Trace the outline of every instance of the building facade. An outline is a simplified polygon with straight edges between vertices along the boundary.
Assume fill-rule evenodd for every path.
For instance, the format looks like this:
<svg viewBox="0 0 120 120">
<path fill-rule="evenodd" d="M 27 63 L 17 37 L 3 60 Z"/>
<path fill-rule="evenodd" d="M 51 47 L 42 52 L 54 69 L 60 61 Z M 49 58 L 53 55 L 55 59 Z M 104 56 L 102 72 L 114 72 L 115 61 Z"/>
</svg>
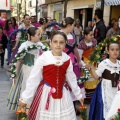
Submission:
<svg viewBox="0 0 120 120">
<path fill-rule="evenodd" d="M 3 17 L 1 18 L 6 19 L 10 17 L 10 13 L 11 9 L 10 10 L 11 7 L 10 0 L 1 0 L 0 3 L 0 17 Z"/>
<path fill-rule="evenodd" d="M 119 13 L 120 9 L 120 0 L 105 0 L 104 5 L 104 17 L 105 25 L 108 26 L 109 22 L 112 18 L 116 18 L 118 21 L 118 19 L 120 16 L 120 11 Z M 96 4 L 96 7 L 100 7 L 101 6 L 101 2 L 99 0 Z"/>
</svg>

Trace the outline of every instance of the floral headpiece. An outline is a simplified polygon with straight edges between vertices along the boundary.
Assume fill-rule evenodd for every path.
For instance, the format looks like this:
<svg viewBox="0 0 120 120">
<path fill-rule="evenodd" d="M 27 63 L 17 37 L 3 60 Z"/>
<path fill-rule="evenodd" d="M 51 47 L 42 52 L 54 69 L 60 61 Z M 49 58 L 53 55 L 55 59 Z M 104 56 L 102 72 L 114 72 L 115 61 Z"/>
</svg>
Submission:
<svg viewBox="0 0 120 120">
<path fill-rule="evenodd" d="M 62 21 L 64 26 L 66 25 L 66 23 L 65 19 Z"/>
<path fill-rule="evenodd" d="M 107 38 L 102 41 L 97 45 L 95 49 L 90 56 L 90 59 L 91 63 L 103 61 L 101 60 L 106 59 L 107 55 L 108 55 L 106 50 L 103 50 L 107 48 L 106 47 L 111 43 L 116 43 L 120 44 L 120 35 L 115 35 L 117 36 L 114 36 L 109 39 L 107 39 Z M 120 54 L 118 58 L 120 61 Z"/>
<path fill-rule="evenodd" d="M 44 17 L 42 22 L 45 24 L 46 23 L 46 19 Z"/>
</svg>

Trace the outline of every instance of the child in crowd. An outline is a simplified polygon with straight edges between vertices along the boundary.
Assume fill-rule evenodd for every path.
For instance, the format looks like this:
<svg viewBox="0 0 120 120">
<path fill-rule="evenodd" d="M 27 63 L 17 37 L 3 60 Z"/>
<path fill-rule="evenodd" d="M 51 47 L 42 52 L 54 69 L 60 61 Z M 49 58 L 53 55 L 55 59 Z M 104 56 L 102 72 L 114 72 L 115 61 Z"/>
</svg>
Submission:
<svg viewBox="0 0 120 120">
<path fill-rule="evenodd" d="M 81 61 L 78 51 L 76 44 L 77 43 L 74 33 L 73 35 L 74 26 L 75 22 L 73 18 L 69 17 L 66 17 L 62 22 L 61 27 L 62 29 L 60 31 L 65 33 L 67 37 L 67 41 L 66 46 L 64 50 L 64 52 L 68 54 L 70 57 L 71 61 L 73 65 L 73 67 L 74 73 L 75 73 L 77 78 L 79 78 L 81 76 L 80 71 L 80 65 L 79 64 Z"/>
<path fill-rule="evenodd" d="M 12 86 L 10 91 L 9 94 L 8 99 L 8 103 L 7 105 L 10 110 L 14 110 L 17 109 L 18 105 L 17 107 L 18 104 L 17 104 L 19 100 L 20 94 L 25 89 L 26 85 L 26 80 L 27 80 L 32 68 L 34 64 L 36 59 L 42 54 L 42 50 L 46 48 L 41 42 L 39 42 L 41 35 L 41 34 L 38 28 L 32 27 L 28 29 L 28 40 L 26 42 L 22 43 L 18 50 L 18 52 L 16 56 L 19 54 L 21 55 L 18 59 L 17 57 L 16 70 L 16 75 L 17 77 L 13 79 L 17 80 L 15 81 L 15 85 Z M 37 46 L 33 49 L 29 50 L 28 48 L 33 47 L 33 46 Z"/>
<path fill-rule="evenodd" d="M 4 66 L 4 60 L 5 52 L 5 48 L 7 48 L 7 36 L 3 33 L 3 29 L 0 25 L 0 50 L 1 64 L 1 68 L 5 67 Z"/>
<path fill-rule="evenodd" d="M 100 82 L 97 87 L 92 98 L 91 104 L 90 105 L 90 109 L 89 120 L 103 120 L 103 119 L 107 120 L 107 118 L 106 118 L 110 110 L 112 102 L 114 98 L 116 93 L 118 90 L 117 86 L 118 86 L 119 75 L 120 69 L 120 61 L 118 60 L 117 59 L 119 55 L 119 43 L 115 42 L 117 43 L 110 43 L 107 48 L 107 51 L 109 55 L 109 58 L 102 61 L 98 66 L 97 70 L 95 71 L 93 66 L 91 66 L 91 70 L 93 75 L 95 79 L 99 79 L 97 78 L 102 77 Z"/>
<path fill-rule="evenodd" d="M 82 56 L 85 63 L 86 59 L 88 62 L 90 59 L 90 55 L 96 46 L 97 44 L 97 40 L 95 39 L 94 38 L 93 32 L 91 28 L 85 28 L 84 33 L 84 39 L 80 41 L 80 42 L 78 46 L 79 53 L 82 60 Z"/>
<path fill-rule="evenodd" d="M 87 68 L 87 64 L 91 63 L 90 62 L 90 55 L 96 46 L 97 45 L 97 41 L 94 37 L 92 29 L 87 27 L 88 28 L 85 28 L 83 33 L 84 35 L 84 39 L 80 41 L 79 46 L 78 44 L 78 49 L 80 57 L 84 61 L 85 65 L 83 63 L 83 66 L 86 66 Z M 97 80 L 93 80 L 95 79 L 91 76 L 90 80 L 89 80 L 85 82 L 84 81 L 84 86 L 86 89 L 85 88 L 86 92 L 86 100 L 89 104 L 90 103 L 92 96 L 98 82 Z"/>
<path fill-rule="evenodd" d="M 31 120 L 36 120 L 40 119 L 41 120 L 76 120 L 76 116 L 71 95 L 71 93 L 73 93 L 76 99 L 80 100 L 81 104 L 83 104 L 83 100 L 81 91 L 77 84 L 76 76 L 75 75 L 73 71 L 73 67 L 70 58 L 66 53 L 62 52 L 66 45 L 67 38 L 65 34 L 61 32 L 54 32 L 52 36 L 51 37 L 51 46 L 52 50 L 50 51 L 44 52 L 37 60 L 35 64 L 27 81 L 26 88 L 24 92 L 22 94 L 20 101 L 20 108 L 24 108 L 33 96 L 34 97 L 28 114 L 28 119 Z M 69 86 L 70 87 L 72 91 L 70 92 Z"/>
</svg>

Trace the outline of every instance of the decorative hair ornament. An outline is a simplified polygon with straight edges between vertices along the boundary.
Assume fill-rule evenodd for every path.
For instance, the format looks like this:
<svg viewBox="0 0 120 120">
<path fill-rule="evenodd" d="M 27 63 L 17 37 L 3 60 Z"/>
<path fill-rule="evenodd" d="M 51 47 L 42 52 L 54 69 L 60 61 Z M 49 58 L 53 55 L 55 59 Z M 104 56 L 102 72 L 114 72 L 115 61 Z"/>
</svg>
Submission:
<svg viewBox="0 0 120 120">
<path fill-rule="evenodd" d="M 93 63 L 99 62 L 107 58 L 108 53 L 107 52 L 105 48 L 105 50 L 102 54 L 102 52 L 105 47 L 106 49 L 108 45 L 112 43 L 116 43 L 120 44 L 120 35 L 115 35 L 117 36 L 114 36 L 109 39 L 106 38 L 97 45 L 95 49 L 90 56 L 90 62 Z M 120 54 L 118 58 L 120 61 Z"/>
<path fill-rule="evenodd" d="M 15 57 L 12 62 L 11 73 L 11 77 L 13 80 L 16 76 L 16 63 L 19 59 L 24 57 L 28 51 L 35 50 L 33 49 L 38 49 L 38 48 L 42 50 L 43 51 L 47 51 L 48 49 L 49 48 L 38 45 L 30 45 L 32 46 L 27 46 L 29 47 L 25 48 L 21 51 L 16 54 Z"/>
<path fill-rule="evenodd" d="M 46 23 L 46 19 L 44 17 L 42 22 L 45 24 Z"/>
<path fill-rule="evenodd" d="M 65 26 L 66 25 L 66 21 L 64 19 L 63 21 L 63 25 Z"/>
</svg>

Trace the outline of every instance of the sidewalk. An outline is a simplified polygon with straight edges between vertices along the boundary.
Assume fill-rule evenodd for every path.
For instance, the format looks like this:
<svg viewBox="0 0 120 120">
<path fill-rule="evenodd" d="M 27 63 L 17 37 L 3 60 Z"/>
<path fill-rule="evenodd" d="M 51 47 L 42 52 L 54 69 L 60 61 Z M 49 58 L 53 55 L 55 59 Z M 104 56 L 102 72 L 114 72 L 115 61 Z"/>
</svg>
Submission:
<svg viewBox="0 0 120 120">
<path fill-rule="evenodd" d="M 7 108 L 7 104 L 6 106 L 7 100 L 7 96 L 11 86 L 11 82 L 9 80 L 9 75 L 6 70 L 7 68 L 6 62 L 7 63 L 5 60 L 5 68 L 3 69 L 0 68 L 0 120 L 16 120 L 16 118 L 15 111 L 9 111 Z"/>
</svg>

